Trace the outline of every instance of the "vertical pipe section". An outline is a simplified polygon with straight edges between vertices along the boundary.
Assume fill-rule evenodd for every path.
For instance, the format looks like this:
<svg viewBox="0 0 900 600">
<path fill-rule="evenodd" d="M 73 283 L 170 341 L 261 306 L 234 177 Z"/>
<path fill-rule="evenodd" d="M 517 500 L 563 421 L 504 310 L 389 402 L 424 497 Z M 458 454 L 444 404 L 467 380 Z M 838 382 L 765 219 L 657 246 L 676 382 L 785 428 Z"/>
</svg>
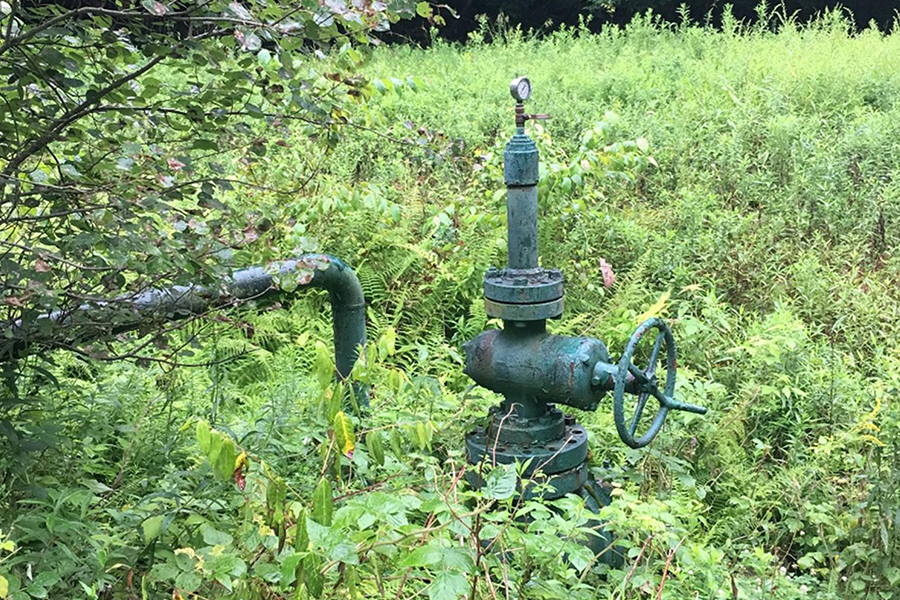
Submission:
<svg viewBox="0 0 900 600">
<path fill-rule="evenodd" d="M 538 202 L 537 193 L 538 171 L 538 150 L 532 139 L 524 133 L 524 128 L 518 127 L 516 133 L 506 146 L 504 153 L 504 177 L 507 188 L 508 248 L 508 265 L 510 269 L 538 269 Z"/>
<path fill-rule="evenodd" d="M 537 221 L 538 203 L 536 185 L 521 187 L 509 187 L 507 191 L 508 243 L 508 263 L 510 269 L 532 269 L 538 267 L 538 232 Z"/>
<path fill-rule="evenodd" d="M 285 288 L 319 287 L 328 291 L 332 308 L 333 331 L 336 374 L 340 380 L 348 379 L 359 354 L 359 349 L 366 343 L 365 302 L 361 286 L 355 273 L 339 258 L 324 254 L 306 254 L 295 259 L 274 263 L 267 268 L 255 267 L 235 272 L 226 284 L 226 297 L 242 300 L 253 299 L 265 299 L 286 294 Z"/>
<path fill-rule="evenodd" d="M 328 291 L 332 307 L 336 377 L 341 381 L 348 379 L 362 347 L 366 342 L 365 303 L 361 286 L 355 273 L 339 258 L 325 254 L 305 254 L 294 259 L 273 263 L 266 267 L 253 267 L 235 272 L 218 286 L 179 286 L 148 290 L 133 296 L 83 304 L 73 309 L 56 311 L 24 324 L 22 320 L 0 327 L 0 361 L 17 359 L 39 348 L 66 347 L 96 339 L 105 338 L 160 322 L 178 320 L 201 314 L 211 309 L 238 305 L 252 301 L 263 303 L 307 287 L 318 287 Z M 361 400 L 367 402 L 364 389 L 362 393 Z"/>
</svg>

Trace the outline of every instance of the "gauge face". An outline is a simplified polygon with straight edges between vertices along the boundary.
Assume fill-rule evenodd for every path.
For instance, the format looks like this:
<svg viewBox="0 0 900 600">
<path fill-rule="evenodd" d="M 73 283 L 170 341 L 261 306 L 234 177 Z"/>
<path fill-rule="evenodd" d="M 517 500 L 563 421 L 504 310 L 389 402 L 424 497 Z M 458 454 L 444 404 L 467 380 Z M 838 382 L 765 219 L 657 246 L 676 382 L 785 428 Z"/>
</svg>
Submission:
<svg viewBox="0 0 900 600">
<path fill-rule="evenodd" d="M 528 79 L 524 77 L 520 77 L 511 81 L 510 90 L 513 97 L 520 102 L 525 101 L 530 96 L 531 90 L 531 85 Z"/>
</svg>

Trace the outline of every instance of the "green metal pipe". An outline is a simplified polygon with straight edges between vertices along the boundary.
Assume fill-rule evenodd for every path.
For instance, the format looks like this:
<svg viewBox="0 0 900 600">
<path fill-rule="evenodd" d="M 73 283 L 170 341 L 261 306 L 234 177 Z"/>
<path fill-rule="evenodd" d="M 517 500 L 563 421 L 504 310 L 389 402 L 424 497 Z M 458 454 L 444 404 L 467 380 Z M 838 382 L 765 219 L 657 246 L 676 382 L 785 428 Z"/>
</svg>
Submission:
<svg viewBox="0 0 900 600">
<path fill-rule="evenodd" d="M 536 145 L 524 132 L 524 128 L 518 128 L 516 133 L 506 146 L 504 153 L 504 177 L 507 188 L 508 262 L 510 269 L 526 270 L 538 268 L 538 200 L 537 193 L 538 171 L 538 151 Z"/>
<path fill-rule="evenodd" d="M 531 418 L 535 410 L 545 403 L 559 403 L 585 410 L 595 410 L 605 391 L 592 383 L 596 364 L 609 362 L 609 355 L 604 343 L 592 338 L 552 335 L 539 328 L 508 327 L 504 329 L 484 331 L 463 346 L 466 358 L 465 373 L 481 386 L 504 395 L 515 404 L 519 416 Z"/>
<path fill-rule="evenodd" d="M 182 319 L 201 314 L 212 309 L 238 305 L 248 302 L 266 303 L 300 289 L 311 287 L 323 288 L 329 292 L 332 309 L 336 376 L 340 380 L 348 379 L 359 354 L 359 349 L 366 341 L 365 306 L 364 296 L 357 276 L 342 260 L 328 254 L 305 254 L 294 259 L 273 263 L 266 267 L 253 267 L 237 271 L 216 286 L 191 285 L 149 290 L 133 296 L 83 304 L 73 309 L 55 311 L 27 323 L 20 320 L 0 327 L 0 361 L 14 360 L 42 348 L 63 348 L 95 339 L 107 338 L 156 323 Z"/>
</svg>

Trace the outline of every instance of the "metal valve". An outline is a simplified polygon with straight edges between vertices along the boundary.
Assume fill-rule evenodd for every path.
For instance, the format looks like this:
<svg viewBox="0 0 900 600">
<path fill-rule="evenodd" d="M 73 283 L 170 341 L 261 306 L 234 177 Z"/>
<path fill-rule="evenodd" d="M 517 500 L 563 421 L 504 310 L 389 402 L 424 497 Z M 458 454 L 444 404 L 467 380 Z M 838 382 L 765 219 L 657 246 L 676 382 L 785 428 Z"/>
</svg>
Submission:
<svg viewBox="0 0 900 600">
<path fill-rule="evenodd" d="M 542 120 L 551 118 L 549 114 L 526 114 L 524 111 L 524 101 L 530 97 L 531 91 L 531 85 L 529 80 L 525 77 L 520 77 L 513 80 L 510 85 L 510 93 L 517 102 L 515 107 L 516 121 L 516 125 L 517 129 L 523 129 L 526 121 L 531 120 Z"/>
<path fill-rule="evenodd" d="M 593 384 L 608 389 L 611 380 L 613 391 L 613 412 L 617 432 L 624 443 L 634 449 L 648 445 L 658 434 L 670 410 L 680 410 L 697 414 L 706 414 L 707 408 L 677 401 L 673 397 L 676 380 L 677 361 L 676 346 L 671 329 L 660 318 L 651 318 L 642 323 L 631 336 L 616 368 L 599 362 L 595 369 Z M 633 363 L 635 351 L 640 340 L 653 328 L 658 332 L 645 369 L 641 369 Z M 646 432 L 635 439 L 637 427 L 650 395 L 654 397 L 660 405 L 656 415 Z M 664 383 L 661 391 L 656 371 L 663 343 L 666 348 L 666 369 Z M 625 403 L 626 392 L 637 395 L 637 404 L 630 422 L 626 424 Z"/>
<path fill-rule="evenodd" d="M 466 356 L 465 371 L 477 384 L 503 395 L 505 400 L 492 410 L 486 424 L 475 428 L 466 435 L 467 456 L 472 465 L 487 459 L 502 463 L 518 462 L 528 466 L 523 470 L 520 493 L 526 497 L 533 496 L 536 482 L 550 484 L 540 488 L 542 497 L 549 499 L 572 493 L 580 494 L 594 510 L 599 510 L 600 498 L 609 498 L 587 474 L 587 431 L 570 415 L 565 415 L 556 405 L 596 411 L 606 393 L 613 392 L 613 416 L 620 439 L 633 449 L 648 445 L 659 433 L 670 410 L 680 410 L 703 414 L 707 409 L 677 401 L 673 397 L 676 380 L 676 345 L 670 328 L 659 318 L 648 319 L 635 330 L 617 363 L 612 363 L 605 343 L 595 338 L 552 335 L 546 331 L 546 320 L 560 317 L 563 312 L 564 278 L 560 270 L 541 267 L 538 259 L 538 150 L 533 140 L 523 131 L 526 120 L 549 118 L 545 114 L 525 114 L 523 102 L 531 96 L 532 86 L 526 77 L 512 80 L 509 90 L 516 101 L 516 132 L 504 150 L 504 177 L 507 188 L 508 266 L 501 269 L 489 268 L 484 277 L 485 308 L 488 316 L 503 320 L 503 328 L 484 331 L 463 346 Z M 651 330 L 657 331 L 647 366 L 642 369 L 633 364 L 639 343 Z M 638 435 L 638 425 L 651 395 L 659 402 L 659 408 L 646 432 Z M 661 387 L 656 367 L 665 344 L 665 380 Z M 638 396 L 630 421 L 625 416 L 626 394 Z M 587 541 L 598 553 L 610 543 L 596 539 Z M 475 469 L 466 476 L 474 486 L 482 484 Z M 607 560 L 619 560 L 613 552 Z"/>
</svg>

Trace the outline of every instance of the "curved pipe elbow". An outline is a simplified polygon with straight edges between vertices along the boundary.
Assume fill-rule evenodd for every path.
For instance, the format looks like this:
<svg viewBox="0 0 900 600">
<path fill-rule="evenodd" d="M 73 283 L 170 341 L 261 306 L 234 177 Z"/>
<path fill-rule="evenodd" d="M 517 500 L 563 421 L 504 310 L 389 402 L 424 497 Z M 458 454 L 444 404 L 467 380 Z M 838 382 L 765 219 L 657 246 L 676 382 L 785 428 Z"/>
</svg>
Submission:
<svg viewBox="0 0 900 600">
<path fill-rule="evenodd" d="M 84 304 L 74 309 L 57 311 L 41 317 L 37 321 L 49 320 L 61 333 L 60 337 L 47 339 L 43 337 L 41 323 L 35 323 L 33 327 L 18 321 L 0 329 L 0 339 L 7 340 L 0 356 L 0 361 L 14 359 L 26 355 L 36 347 L 58 347 L 114 335 L 136 329 L 150 321 L 177 320 L 197 315 L 209 310 L 249 301 L 266 301 L 308 287 L 318 287 L 328 291 L 332 307 L 336 376 L 343 381 L 349 378 L 362 346 L 366 344 L 365 302 L 362 289 L 355 273 L 339 258 L 326 254 L 304 254 L 296 258 L 270 264 L 266 267 L 253 267 L 236 271 L 219 286 L 179 286 L 147 290 L 134 296 Z"/>
<path fill-rule="evenodd" d="M 225 293 L 219 300 L 220 305 L 232 300 L 264 299 L 290 293 L 304 287 L 318 287 L 328 291 L 332 308 L 336 374 L 340 380 L 347 380 L 359 355 L 359 348 L 366 343 L 365 301 L 362 289 L 356 274 L 340 259 L 332 255 L 310 253 L 291 259 L 271 264 L 267 268 L 255 267 L 235 272 L 227 283 Z"/>
</svg>

